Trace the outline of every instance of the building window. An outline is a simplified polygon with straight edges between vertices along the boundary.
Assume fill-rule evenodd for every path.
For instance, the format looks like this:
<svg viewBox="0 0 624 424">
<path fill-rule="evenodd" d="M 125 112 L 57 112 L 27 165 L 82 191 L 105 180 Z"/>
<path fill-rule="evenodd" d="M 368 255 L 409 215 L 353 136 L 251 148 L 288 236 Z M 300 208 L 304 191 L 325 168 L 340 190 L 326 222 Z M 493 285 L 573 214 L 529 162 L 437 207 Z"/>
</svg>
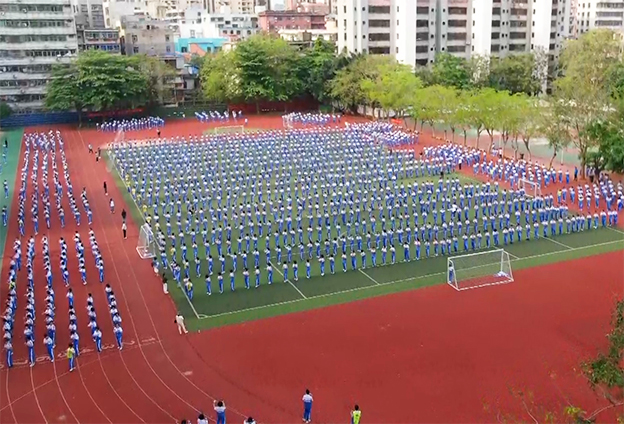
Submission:
<svg viewBox="0 0 624 424">
<path fill-rule="evenodd" d="M 166 46 L 166 51 L 167 53 L 171 53 L 171 49 L 170 46 Z"/>
</svg>

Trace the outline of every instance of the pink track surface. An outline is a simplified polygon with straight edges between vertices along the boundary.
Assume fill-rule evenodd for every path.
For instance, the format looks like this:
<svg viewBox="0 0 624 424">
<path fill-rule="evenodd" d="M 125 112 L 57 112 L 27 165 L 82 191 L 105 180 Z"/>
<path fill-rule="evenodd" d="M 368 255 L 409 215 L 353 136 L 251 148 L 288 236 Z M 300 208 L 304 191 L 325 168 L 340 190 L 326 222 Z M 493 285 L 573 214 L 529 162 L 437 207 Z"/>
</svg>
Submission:
<svg viewBox="0 0 624 424">
<path fill-rule="evenodd" d="M 286 423 L 299 421 L 301 392 L 307 387 L 315 394 L 314 422 L 347 422 L 349 409 L 357 402 L 362 406 L 364 422 L 492 422 L 497 412 L 523 414 L 518 401 L 508 394 L 508 387 L 533 391 L 538 402 L 559 411 L 565 397 L 589 410 L 601 404 L 574 371 L 580 360 L 605 347 L 610 310 L 615 298 L 622 298 L 622 267 L 612 266 L 624 259 L 621 252 L 516 272 L 514 284 L 458 293 L 444 285 L 183 336 L 178 335 L 173 320 L 175 305 L 164 295 L 148 263 L 138 260 L 135 249 L 138 230 L 130 220 L 128 240 L 122 240 L 119 215 L 111 215 L 101 185 L 108 180 L 109 193 L 121 209 L 122 198 L 103 162 L 97 165 L 85 146 L 109 143 L 114 134 L 66 129 L 63 133 L 75 192 L 86 186 L 94 213 L 94 227 L 107 267 L 107 280 L 115 290 L 124 324 L 126 347 L 122 352 L 110 347 L 101 354 L 83 351 L 77 372 L 68 374 L 66 360 L 42 361 L 33 368 L 21 365 L 26 353 L 23 344 L 16 342 L 16 368 L 0 370 L 0 423 L 82 422 L 87 423 L 160 423 L 195 417 L 199 410 L 210 411 L 213 397 L 227 400 L 229 419 L 240 422 L 249 413 L 262 422 Z M 92 347 L 86 336 L 85 296 L 92 291 L 107 346 L 114 342 L 102 285 L 92 281 L 86 288 L 74 283 L 82 349 Z M 207 127 L 193 120 L 168 123 L 162 132 L 163 136 L 198 134 Z M 282 118 L 250 118 L 250 127 L 274 128 Z M 68 335 L 60 312 L 57 324 L 60 352 Z M 53 259 L 58 252 L 58 222 L 49 234 Z M 64 304 L 64 289 L 56 276 L 57 307 Z M 17 236 L 17 224 L 10 220 L 8 243 Z M 45 293 L 41 284 L 35 288 L 40 309 Z M 21 340 L 22 323 L 16 322 L 16 341 Z M 69 238 L 76 229 L 70 224 L 62 235 Z M 21 308 L 25 281 L 18 281 Z M 37 334 L 37 353 L 42 354 L 41 333 Z M 153 131 L 135 135 L 138 139 L 153 135 Z M 85 240 L 88 229 L 84 225 L 79 229 Z M 40 263 L 34 275 L 43 275 Z"/>
</svg>

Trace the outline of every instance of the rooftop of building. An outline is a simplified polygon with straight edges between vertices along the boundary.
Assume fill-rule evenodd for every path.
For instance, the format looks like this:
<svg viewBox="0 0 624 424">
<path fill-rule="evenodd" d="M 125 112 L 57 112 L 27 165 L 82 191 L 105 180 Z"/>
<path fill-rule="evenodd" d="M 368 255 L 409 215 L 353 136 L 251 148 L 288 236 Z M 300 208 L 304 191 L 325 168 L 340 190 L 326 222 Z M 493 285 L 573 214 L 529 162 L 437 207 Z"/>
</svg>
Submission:
<svg viewBox="0 0 624 424">
<path fill-rule="evenodd" d="M 287 10 L 269 10 L 258 13 L 259 16 L 318 16 L 323 17 L 327 15 L 324 13 L 313 11 L 309 11 Z"/>
</svg>

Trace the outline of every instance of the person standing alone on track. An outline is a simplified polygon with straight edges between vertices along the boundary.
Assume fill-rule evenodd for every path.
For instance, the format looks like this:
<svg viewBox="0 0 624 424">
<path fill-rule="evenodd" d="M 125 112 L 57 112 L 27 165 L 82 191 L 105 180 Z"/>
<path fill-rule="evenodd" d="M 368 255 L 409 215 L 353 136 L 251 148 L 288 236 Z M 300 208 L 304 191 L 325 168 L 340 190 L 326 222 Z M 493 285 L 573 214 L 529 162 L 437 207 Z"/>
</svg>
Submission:
<svg viewBox="0 0 624 424">
<path fill-rule="evenodd" d="M 351 424 L 360 424 L 361 412 L 358 405 L 357 404 L 354 406 L 354 410 L 351 411 Z"/>
<path fill-rule="evenodd" d="M 127 239 L 127 226 L 125 222 L 122 223 L 122 228 L 123 238 L 126 239 Z"/>
<path fill-rule="evenodd" d="M 183 315 L 182 314 L 178 312 L 176 316 L 174 321 L 177 325 L 179 332 L 179 334 L 183 334 L 181 333 L 187 334 L 188 332 L 185 326 L 184 319 Z"/>
<path fill-rule="evenodd" d="M 67 356 L 69 363 L 69 371 L 71 372 L 74 370 L 75 366 L 75 351 L 72 343 L 69 343 L 69 345 L 67 351 Z"/>
<path fill-rule="evenodd" d="M 115 208 L 114 200 L 111 198 L 110 197 L 109 205 L 111 213 L 112 214 L 114 214 Z"/>
<path fill-rule="evenodd" d="M 127 213 L 125 209 L 126 208 L 122 208 L 121 215 L 123 224 L 124 223 L 126 222 Z"/>
<path fill-rule="evenodd" d="M 224 401 L 220 400 L 219 401 L 215 400 L 213 401 L 214 409 L 217 415 L 216 424 L 226 424 L 226 418 L 225 414 L 226 408 Z"/>
<path fill-rule="evenodd" d="M 103 183 L 103 188 L 106 196 L 108 196 L 107 183 L 105 180 Z"/>
<path fill-rule="evenodd" d="M 310 390 L 306 389 L 302 399 L 304 408 L 303 417 L 303 422 L 308 423 L 312 422 L 311 421 L 311 412 L 313 400 L 313 398 L 310 392 Z"/>
</svg>

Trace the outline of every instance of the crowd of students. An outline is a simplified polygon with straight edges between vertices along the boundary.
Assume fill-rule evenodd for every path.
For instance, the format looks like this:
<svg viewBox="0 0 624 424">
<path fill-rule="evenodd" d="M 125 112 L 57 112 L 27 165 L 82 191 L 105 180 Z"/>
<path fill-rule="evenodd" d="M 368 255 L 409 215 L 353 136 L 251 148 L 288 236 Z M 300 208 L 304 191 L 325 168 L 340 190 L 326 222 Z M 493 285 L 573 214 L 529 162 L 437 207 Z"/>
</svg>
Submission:
<svg viewBox="0 0 624 424">
<path fill-rule="evenodd" d="M 149 116 L 147 117 L 124 119 L 111 119 L 101 123 L 97 123 L 96 127 L 98 131 L 113 132 L 123 131 L 126 132 L 165 127 L 165 119 L 155 116 Z"/>
</svg>

